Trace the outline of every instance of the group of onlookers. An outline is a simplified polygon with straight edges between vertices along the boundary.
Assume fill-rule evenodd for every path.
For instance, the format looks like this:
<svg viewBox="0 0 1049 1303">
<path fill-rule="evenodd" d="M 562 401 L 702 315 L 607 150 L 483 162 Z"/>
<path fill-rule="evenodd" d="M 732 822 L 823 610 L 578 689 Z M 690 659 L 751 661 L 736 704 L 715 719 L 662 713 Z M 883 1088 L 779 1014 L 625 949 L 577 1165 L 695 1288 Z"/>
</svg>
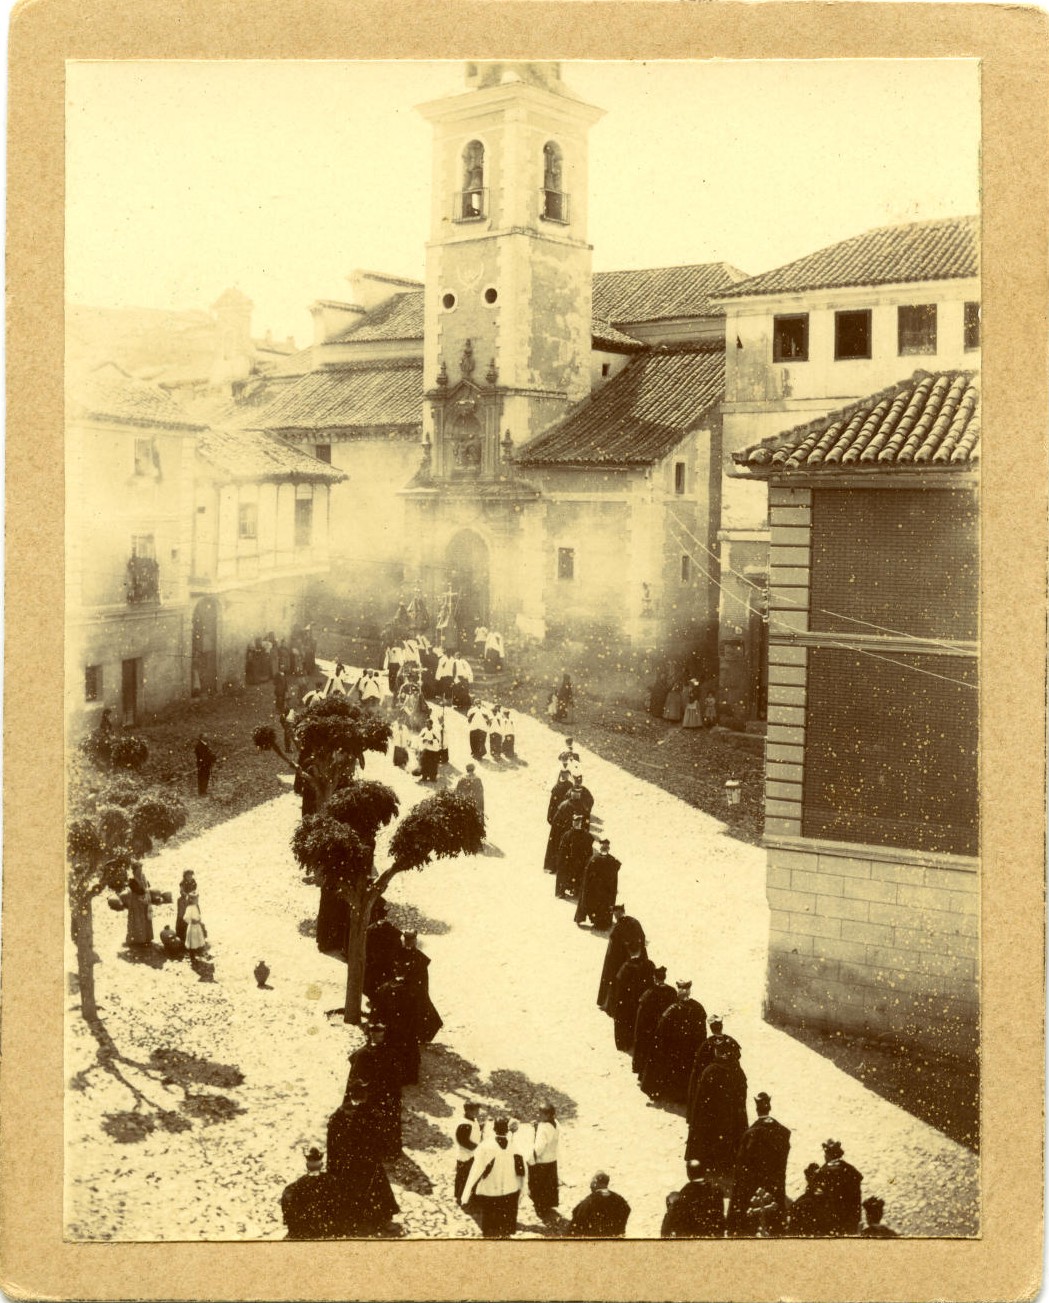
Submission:
<svg viewBox="0 0 1049 1303">
<path fill-rule="evenodd" d="M 247 646 L 245 654 L 245 681 L 250 685 L 277 679 L 279 673 L 288 678 L 314 675 L 315 669 L 316 645 L 311 624 L 293 627 L 289 640 L 278 638 L 272 630 L 253 639 Z"/>
</svg>

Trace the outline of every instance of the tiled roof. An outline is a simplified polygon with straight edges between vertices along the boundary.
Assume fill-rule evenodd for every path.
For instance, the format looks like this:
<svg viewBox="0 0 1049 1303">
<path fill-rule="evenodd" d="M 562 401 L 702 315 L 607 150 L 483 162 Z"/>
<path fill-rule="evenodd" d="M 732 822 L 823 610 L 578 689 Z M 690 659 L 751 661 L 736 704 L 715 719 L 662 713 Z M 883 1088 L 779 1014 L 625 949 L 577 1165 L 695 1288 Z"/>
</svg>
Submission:
<svg viewBox="0 0 1049 1303">
<path fill-rule="evenodd" d="M 197 454 L 229 479 L 238 481 L 285 479 L 324 481 L 334 483 L 346 478 L 345 474 L 276 436 L 267 432 L 226 429 L 207 429 L 197 438 Z"/>
<path fill-rule="evenodd" d="M 311 372 L 287 386 L 259 416 L 256 427 L 271 430 L 352 430 L 397 426 L 418 430 L 421 425 L 423 405 L 422 359 L 398 359 L 390 362 L 370 361 Z"/>
<path fill-rule="evenodd" d="M 630 352 L 639 351 L 647 346 L 644 343 L 617 329 L 609 323 L 596 317 L 592 320 L 592 345 L 597 348 L 607 347 L 610 351 L 623 352 Z"/>
<path fill-rule="evenodd" d="M 746 277 L 745 273 L 723 262 L 625 271 L 595 272 L 592 279 L 594 317 L 617 324 L 708 315 L 720 315 L 722 310 L 710 302 L 711 298 Z"/>
<path fill-rule="evenodd" d="M 193 419 L 169 394 L 156 385 L 132 377 L 110 362 L 68 381 L 68 395 L 70 410 L 89 417 L 132 425 L 187 430 L 200 430 L 206 427 Z"/>
<path fill-rule="evenodd" d="M 522 448 L 517 459 L 521 465 L 647 465 L 659 460 L 696 424 L 707 410 L 722 400 L 724 392 L 724 352 L 721 348 L 696 350 L 654 350 L 638 356 L 594 395 L 578 404 L 565 418 Z"/>
<path fill-rule="evenodd" d="M 341 332 L 332 337 L 329 342 L 356 341 L 406 340 L 422 339 L 423 334 L 425 290 L 420 289 L 396 294 Z"/>
<path fill-rule="evenodd" d="M 978 374 L 964 371 L 946 371 L 933 374 L 918 372 L 910 379 L 834 413 L 732 454 L 742 472 L 763 478 L 769 475 L 863 472 L 921 468 L 966 471 L 978 463 L 980 431 Z"/>
<path fill-rule="evenodd" d="M 979 218 L 972 215 L 881 227 L 850 238 L 768 272 L 758 274 L 722 292 L 725 299 L 829 288 L 973 277 L 978 274 L 979 240 Z"/>
</svg>

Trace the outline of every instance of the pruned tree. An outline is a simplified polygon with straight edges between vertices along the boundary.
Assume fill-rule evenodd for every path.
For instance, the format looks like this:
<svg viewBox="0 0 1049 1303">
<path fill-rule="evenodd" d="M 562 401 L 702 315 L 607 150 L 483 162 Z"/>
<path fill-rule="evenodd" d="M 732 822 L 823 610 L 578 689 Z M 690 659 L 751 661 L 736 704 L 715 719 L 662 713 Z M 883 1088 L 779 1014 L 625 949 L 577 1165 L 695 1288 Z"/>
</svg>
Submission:
<svg viewBox="0 0 1049 1303">
<path fill-rule="evenodd" d="M 396 827 L 389 845 L 389 863 L 380 871 L 375 870 L 376 839 L 379 829 L 388 825 L 399 812 L 398 798 L 390 788 L 379 782 L 354 781 L 333 796 L 324 812 L 303 817 L 292 836 L 292 849 L 308 881 L 338 896 L 347 906 L 346 946 L 347 976 L 344 1021 L 359 1023 L 363 989 L 366 934 L 375 906 L 396 874 L 423 867 L 434 859 L 481 851 L 484 838 L 483 818 L 473 803 L 452 793 L 439 792 L 417 804 Z"/>
<path fill-rule="evenodd" d="M 96 790 L 84 782 L 75 794 L 76 813 L 69 823 L 67 838 L 68 858 L 67 881 L 72 939 L 75 943 L 82 1015 L 89 1023 L 98 1021 L 94 984 L 93 901 L 105 891 L 122 891 L 137 857 L 149 853 L 156 840 L 169 840 L 186 822 L 186 812 L 179 798 L 147 789 L 129 779 L 121 779 Z"/>
</svg>

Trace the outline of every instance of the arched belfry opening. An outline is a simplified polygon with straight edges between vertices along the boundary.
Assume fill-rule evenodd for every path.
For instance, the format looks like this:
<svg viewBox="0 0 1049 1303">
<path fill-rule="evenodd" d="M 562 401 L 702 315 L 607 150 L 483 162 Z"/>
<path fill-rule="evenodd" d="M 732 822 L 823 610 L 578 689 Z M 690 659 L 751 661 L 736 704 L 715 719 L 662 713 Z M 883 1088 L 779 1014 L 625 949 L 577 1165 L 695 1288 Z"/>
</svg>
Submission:
<svg viewBox="0 0 1049 1303">
<path fill-rule="evenodd" d="M 556 141 L 548 140 L 543 149 L 543 187 L 541 197 L 541 211 L 544 218 L 551 221 L 568 222 L 568 196 L 565 191 L 564 178 L 564 158 L 562 149 Z"/>
<path fill-rule="evenodd" d="M 462 182 L 459 218 L 464 221 L 485 216 L 485 150 L 482 142 L 475 139 L 468 142 L 462 152 Z"/>
</svg>

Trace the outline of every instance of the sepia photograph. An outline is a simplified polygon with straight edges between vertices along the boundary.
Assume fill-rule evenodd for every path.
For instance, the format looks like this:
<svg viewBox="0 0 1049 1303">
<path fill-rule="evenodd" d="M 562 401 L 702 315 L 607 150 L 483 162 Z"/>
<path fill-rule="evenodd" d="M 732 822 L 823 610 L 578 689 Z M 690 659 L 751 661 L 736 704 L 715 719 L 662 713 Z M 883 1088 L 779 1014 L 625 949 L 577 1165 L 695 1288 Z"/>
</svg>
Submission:
<svg viewBox="0 0 1049 1303">
<path fill-rule="evenodd" d="M 643 61 L 71 59 L 65 63 L 65 882 L 63 1238 L 71 1243 L 318 1240 L 975 1239 L 981 1237 L 981 65 L 978 58 L 705 59 Z"/>
</svg>

